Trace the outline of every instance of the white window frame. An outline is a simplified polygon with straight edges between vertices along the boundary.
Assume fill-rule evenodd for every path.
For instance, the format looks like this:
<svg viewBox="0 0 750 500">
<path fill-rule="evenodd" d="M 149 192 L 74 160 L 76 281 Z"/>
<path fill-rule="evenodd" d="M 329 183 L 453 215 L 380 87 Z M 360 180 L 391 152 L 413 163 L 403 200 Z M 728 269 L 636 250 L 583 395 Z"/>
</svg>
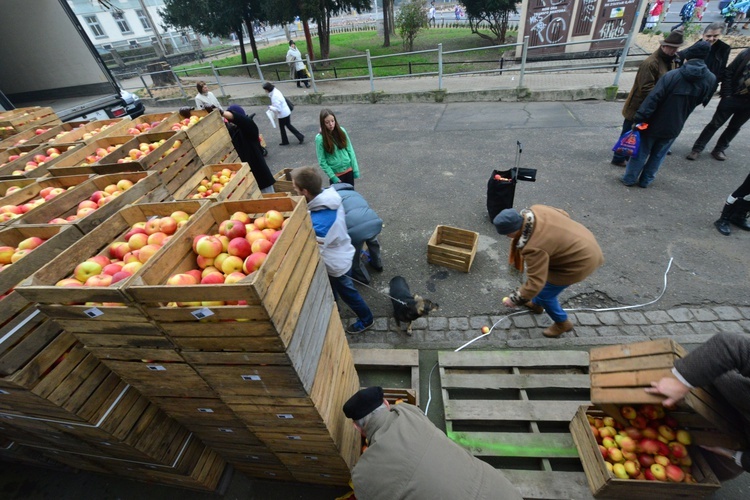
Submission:
<svg viewBox="0 0 750 500">
<path fill-rule="evenodd" d="M 129 25 L 124 12 L 112 12 L 112 16 L 115 22 L 120 30 L 122 34 L 131 34 L 133 33 L 132 29 Z"/>
<path fill-rule="evenodd" d="M 139 19 L 145 31 L 153 31 L 153 27 L 152 27 L 148 17 L 144 11 L 144 10 L 140 9 L 136 9 L 135 11 L 137 16 Z"/>
<path fill-rule="evenodd" d="M 107 36 L 100 23 L 96 15 L 91 15 L 83 17 L 88 27 L 96 39 L 97 38 L 106 38 Z"/>
</svg>

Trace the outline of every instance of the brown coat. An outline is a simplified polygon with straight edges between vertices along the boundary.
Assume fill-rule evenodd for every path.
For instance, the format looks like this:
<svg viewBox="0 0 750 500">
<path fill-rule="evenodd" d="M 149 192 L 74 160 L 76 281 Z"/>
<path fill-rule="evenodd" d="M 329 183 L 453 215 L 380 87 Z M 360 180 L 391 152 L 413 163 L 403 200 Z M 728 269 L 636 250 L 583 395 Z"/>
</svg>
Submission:
<svg viewBox="0 0 750 500">
<path fill-rule="evenodd" d="M 352 480 L 355 494 L 358 500 L 522 500 L 521 495 L 502 473 L 474 456 L 450 439 L 428 419 L 421 410 L 412 405 L 404 403 L 391 406 L 390 410 L 378 410 L 365 425 L 370 444 L 352 471 Z"/>
<path fill-rule="evenodd" d="M 660 47 L 641 63 L 637 72 L 633 86 L 623 106 L 622 114 L 625 119 L 632 121 L 639 107 L 654 87 L 659 79 L 669 71 L 674 68 L 673 58 L 664 54 Z"/>
<path fill-rule="evenodd" d="M 581 224 L 572 220 L 564 210 L 542 205 L 534 205 L 529 209 L 533 212 L 535 220 L 533 232 L 520 252 L 526 264 L 527 281 L 518 291 L 519 295 L 528 301 L 534 298 L 542 289 L 547 281 L 555 285 L 566 286 L 582 281 L 604 263 L 603 254 L 593 234 Z"/>
</svg>

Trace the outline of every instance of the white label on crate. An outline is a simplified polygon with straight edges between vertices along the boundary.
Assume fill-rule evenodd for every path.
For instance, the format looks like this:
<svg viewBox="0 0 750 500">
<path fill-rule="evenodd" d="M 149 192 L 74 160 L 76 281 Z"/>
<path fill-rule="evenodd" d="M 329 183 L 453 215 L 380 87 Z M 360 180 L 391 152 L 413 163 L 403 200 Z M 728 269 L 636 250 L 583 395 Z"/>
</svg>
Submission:
<svg viewBox="0 0 750 500">
<path fill-rule="evenodd" d="M 159 218 L 161 217 L 157 215 L 153 215 L 153 216 L 147 218 L 147 222 L 148 221 L 154 220 Z"/>
<path fill-rule="evenodd" d="M 258 460 L 261 458 L 258 456 L 249 456 L 248 458 L 252 460 Z"/>
<path fill-rule="evenodd" d="M 100 316 L 104 314 L 101 310 L 95 307 L 83 311 L 85 312 L 83 313 L 90 318 L 95 318 Z"/>
<path fill-rule="evenodd" d="M 198 412 L 207 413 L 213 413 L 214 411 L 213 409 L 209 408 L 197 408 Z"/>
<path fill-rule="evenodd" d="M 282 419 L 294 419 L 294 418 L 293 414 L 276 414 L 277 418 Z"/>
<path fill-rule="evenodd" d="M 261 380 L 261 376 L 257 375 L 241 375 L 241 378 L 246 381 L 259 381 Z"/>
<path fill-rule="evenodd" d="M 320 473 L 320 476 L 326 478 L 330 478 L 331 476 L 330 474 L 326 474 L 322 473 L 321 475 Z"/>
<path fill-rule="evenodd" d="M 104 441 L 106 442 L 100 442 L 100 444 L 107 446 L 111 446 L 111 443 Z"/>
<path fill-rule="evenodd" d="M 147 365 L 147 369 L 153 371 L 166 371 L 166 367 L 165 367 L 161 365 Z"/>
<path fill-rule="evenodd" d="M 215 314 L 208 308 L 202 308 L 190 313 L 198 320 L 206 318 L 211 316 Z"/>
<path fill-rule="evenodd" d="M 233 433 L 234 431 L 233 429 L 227 428 L 218 428 L 219 431 L 225 433 Z"/>
<path fill-rule="evenodd" d="M 287 439 L 292 440 L 302 440 L 301 436 L 297 435 L 289 435 L 288 434 Z"/>
<path fill-rule="evenodd" d="M 4 390 L 0 390 L 0 394 L 5 395 L 10 394 L 9 392 Z"/>
<path fill-rule="evenodd" d="M 266 471 L 265 474 L 271 476 L 276 476 L 277 474 L 273 472 Z"/>
</svg>

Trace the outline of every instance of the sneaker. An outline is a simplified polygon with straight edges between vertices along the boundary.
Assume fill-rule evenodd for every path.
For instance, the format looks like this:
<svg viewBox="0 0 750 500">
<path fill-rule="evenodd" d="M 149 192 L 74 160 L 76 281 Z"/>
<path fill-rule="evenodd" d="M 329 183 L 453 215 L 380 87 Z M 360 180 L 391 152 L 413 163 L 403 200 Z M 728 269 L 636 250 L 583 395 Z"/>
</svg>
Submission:
<svg viewBox="0 0 750 500">
<path fill-rule="evenodd" d="M 715 159 L 719 161 L 725 161 L 727 158 L 724 152 L 722 151 L 711 151 L 711 156 Z"/>
<path fill-rule="evenodd" d="M 358 320 L 346 328 L 346 333 L 352 334 L 361 333 L 367 330 L 373 326 L 375 320 L 372 320 L 369 324 L 365 324 L 365 323 L 358 319 Z"/>
<path fill-rule="evenodd" d="M 693 150 L 686 156 L 686 159 L 692 161 L 697 160 L 701 152 Z"/>
<path fill-rule="evenodd" d="M 627 162 L 625 160 L 619 161 L 612 160 L 611 163 L 612 165 L 620 167 L 625 167 L 627 166 Z"/>
</svg>

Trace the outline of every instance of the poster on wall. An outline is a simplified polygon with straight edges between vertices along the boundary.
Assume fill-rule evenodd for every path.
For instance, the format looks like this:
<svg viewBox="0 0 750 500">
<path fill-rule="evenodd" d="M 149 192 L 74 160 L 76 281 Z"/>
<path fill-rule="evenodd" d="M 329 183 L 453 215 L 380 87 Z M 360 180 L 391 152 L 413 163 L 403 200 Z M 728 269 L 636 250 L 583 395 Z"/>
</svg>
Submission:
<svg viewBox="0 0 750 500">
<path fill-rule="evenodd" d="M 637 4 L 636 0 L 602 0 L 602 15 L 597 20 L 596 26 L 591 38 L 596 39 L 611 39 L 626 36 L 633 25 L 633 21 Z M 592 45 L 592 49 L 597 50 L 609 48 L 615 48 L 624 46 L 625 40 L 613 40 L 610 42 L 598 42 Z"/>
<path fill-rule="evenodd" d="M 567 42 L 569 34 L 571 14 L 575 4 L 572 0 L 531 0 L 528 8 L 525 32 L 529 37 L 529 46 L 535 47 L 552 45 Z M 534 55 L 558 52 L 564 52 L 564 46 L 558 47 L 548 47 L 542 50 L 535 50 Z"/>
</svg>

